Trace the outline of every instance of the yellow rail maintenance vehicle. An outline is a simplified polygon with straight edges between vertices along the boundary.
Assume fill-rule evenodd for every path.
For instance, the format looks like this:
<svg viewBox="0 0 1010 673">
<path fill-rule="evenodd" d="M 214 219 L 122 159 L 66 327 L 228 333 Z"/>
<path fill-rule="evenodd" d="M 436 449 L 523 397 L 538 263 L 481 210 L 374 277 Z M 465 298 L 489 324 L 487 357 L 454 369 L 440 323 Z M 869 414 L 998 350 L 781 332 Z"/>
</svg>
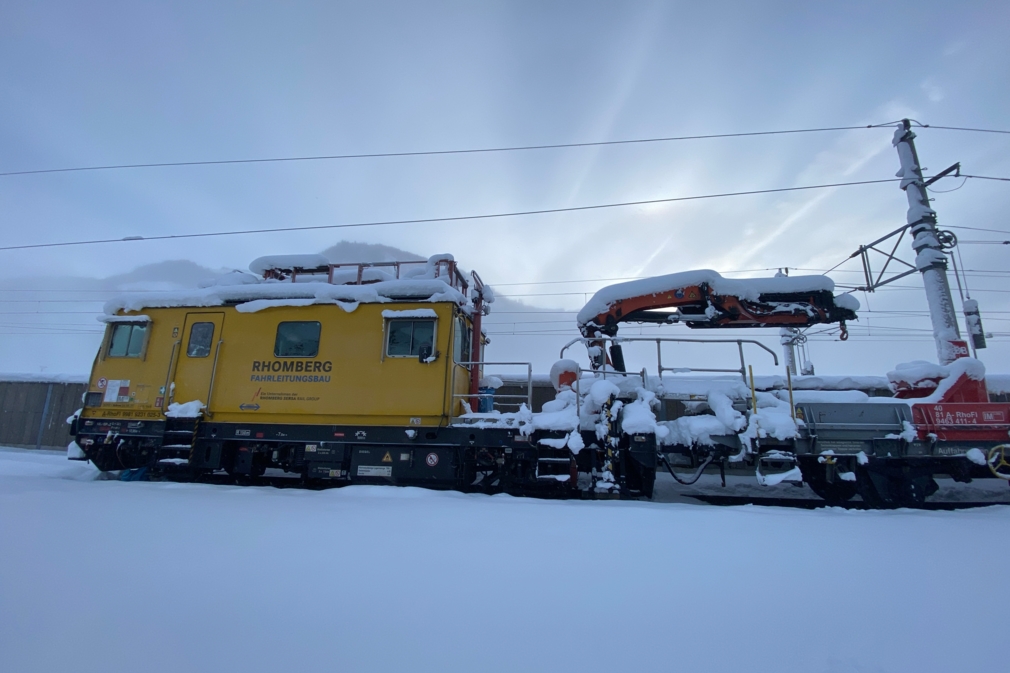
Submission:
<svg viewBox="0 0 1010 673">
<path fill-rule="evenodd" d="M 70 427 L 84 458 L 104 471 L 120 471 L 120 477 L 329 487 L 349 483 L 396 484 L 563 497 L 651 497 L 659 464 L 681 483 L 692 484 L 711 466 L 745 463 L 765 486 L 801 478 L 824 499 L 838 503 L 858 495 L 875 506 L 920 506 L 936 488 L 935 473 L 963 481 L 982 476 L 1006 478 L 1010 404 L 989 401 L 982 363 L 967 357 L 907 380 L 893 371 L 897 398 L 886 402 L 795 401 L 788 374 L 788 396 L 757 391 L 743 345 L 775 353 L 756 340 L 617 336 L 622 323 L 683 324 L 690 328 L 798 328 L 837 323 L 843 338 L 860 305 L 849 294 L 834 295 L 834 282 L 822 275 L 729 280 L 710 270 L 687 271 L 611 285 L 596 292 L 576 317 L 581 335 L 564 346 L 550 373 L 557 396 L 533 412 L 531 363 L 487 362 L 481 321 L 494 297 L 475 272 L 465 277 L 449 254 L 417 262 L 333 264 L 318 254 L 265 257 L 196 291 L 141 294 L 108 302 L 102 319 L 108 326 L 79 412 Z M 739 368 L 664 367 L 662 345 L 689 341 L 737 345 Z M 688 398 L 697 408 L 670 416 L 660 399 L 683 399 L 662 375 L 687 372 L 736 372 L 741 382 Z M 526 394 L 498 395 L 499 380 L 482 369 L 506 365 L 526 367 Z M 627 369 L 623 347 L 642 347 L 655 348 L 657 377 Z M 568 347 L 585 345 L 590 369 L 564 357 Z M 678 476 L 670 459 L 695 471 Z"/>
<path fill-rule="evenodd" d="M 86 457 L 103 471 L 143 470 L 148 478 L 231 479 L 247 483 L 285 477 L 305 484 L 384 483 L 513 491 L 574 489 L 577 467 L 569 449 L 539 445 L 541 437 L 565 438 L 567 433 L 532 429 L 528 407 L 511 414 L 476 414 L 485 338 L 479 324 L 494 297 L 475 272 L 467 279 L 449 254 L 423 261 L 335 265 L 317 254 L 262 257 L 249 266 L 254 273 L 234 272 L 209 287 L 184 293 L 149 293 L 111 301 L 105 308 L 106 334 L 95 362 L 82 410 L 70 429 Z"/>
</svg>

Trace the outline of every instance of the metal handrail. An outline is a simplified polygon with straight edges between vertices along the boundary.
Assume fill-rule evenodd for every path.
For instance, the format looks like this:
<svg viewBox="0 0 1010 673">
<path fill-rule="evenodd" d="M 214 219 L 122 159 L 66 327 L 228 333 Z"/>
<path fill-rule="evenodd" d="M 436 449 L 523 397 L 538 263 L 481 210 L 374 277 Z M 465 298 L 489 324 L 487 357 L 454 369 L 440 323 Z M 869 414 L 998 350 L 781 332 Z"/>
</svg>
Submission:
<svg viewBox="0 0 1010 673">
<path fill-rule="evenodd" d="M 496 394 L 492 397 L 514 399 L 525 399 L 527 407 L 532 410 L 533 372 L 533 366 L 531 362 L 506 362 L 484 361 L 466 361 L 455 363 L 462 366 L 479 366 L 482 370 L 485 365 L 498 366 L 527 366 L 527 391 L 526 395 L 498 395 Z M 470 398 L 475 397 L 468 392 L 464 394 L 456 394 L 452 395 L 454 402 L 456 398 Z"/>
<path fill-rule="evenodd" d="M 563 358 L 566 350 L 575 343 L 602 342 L 620 343 L 625 342 L 656 342 L 658 374 L 661 378 L 664 371 L 670 371 L 675 373 L 694 372 L 705 372 L 736 373 L 740 374 L 744 382 L 747 383 L 747 372 L 743 346 L 746 343 L 755 345 L 769 353 L 773 358 L 776 367 L 779 363 L 775 352 L 757 340 L 749 339 L 701 339 L 670 337 L 604 337 L 582 337 L 574 339 L 563 346 L 560 352 L 560 357 Z M 661 348 L 662 342 L 711 343 L 737 343 L 740 360 L 740 369 L 664 367 L 662 363 L 662 353 Z"/>
<path fill-rule="evenodd" d="M 216 370 L 221 347 L 223 343 L 223 339 L 219 339 L 215 352 L 209 386 L 207 396 L 207 400 L 205 408 L 205 415 L 210 419 L 213 415 L 211 408 L 211 398 L 213 393 L 216 376 Z"/>
</svg>

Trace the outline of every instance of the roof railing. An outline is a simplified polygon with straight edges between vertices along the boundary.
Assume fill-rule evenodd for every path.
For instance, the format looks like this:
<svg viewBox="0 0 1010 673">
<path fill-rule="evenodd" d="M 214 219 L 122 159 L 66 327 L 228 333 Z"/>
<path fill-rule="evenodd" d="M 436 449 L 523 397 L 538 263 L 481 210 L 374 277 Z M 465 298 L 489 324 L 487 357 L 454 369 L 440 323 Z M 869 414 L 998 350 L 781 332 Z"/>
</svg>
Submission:
<svg viewBox="0 0 1010 673">
<path fill-rule="evenodd" d="M 393 268 L 393 278 L 398 280 L 402 278 L 403 267 L 428 266 L 429 260 L 405 261 L 371 262 L 363 263 L 338 263 L 315 267 L 272 268 L 264 272 L 264 278 L 295 282 L 300 275 L 326 275 L 326 283 L 344 285 L 348 284 L 361 285 L 380 281 L 377 279 L 365 279 L 365 270 L 372 268 Z M 454 259 L 440 259 L 433 262 L 434 278 L 446 278 L 450 286 L 466 295 L 469 285 L 465 277 L 460 271 Z M 356 273 L 353 281 L 334 282 L 334 273 L 345 269 L 354 269 Z"/>
</svg>

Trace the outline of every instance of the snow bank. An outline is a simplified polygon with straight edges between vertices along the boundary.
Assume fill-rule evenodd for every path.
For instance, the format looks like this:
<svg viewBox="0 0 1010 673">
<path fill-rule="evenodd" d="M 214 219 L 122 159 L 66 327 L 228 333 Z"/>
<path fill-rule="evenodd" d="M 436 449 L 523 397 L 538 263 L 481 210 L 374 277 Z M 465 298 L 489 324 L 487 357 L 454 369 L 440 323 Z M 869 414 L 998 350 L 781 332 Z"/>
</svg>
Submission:
<svg viewBox="0 0 1010 673">
<path fill-rule="evenodd" d="M 236 311 L 243 313 L 255 313 L 270 308 L 295 306 L 294 307 L 306 306 L 314 304 L 317 300 L 313 298 L 305 298 L 301 299 L 263 299 L 246 302 L 235 306 Z"/>
<path fill-rule="evenodd" d="M 741 434 L 741 438 L 763 438 L 770 437 L 784 441 L 795 437 L 798 433 L 798 421 L 792 418 L 792 410 L 788 402 L 784 401 L 769 393 L 757 393 L 757 412 L 749 417 L 747 429 Z"/>
<path fill-rule="evenodd" d="M 174 403 L 170 404 L 168 409 L 165 413 L 166 417 L 181 418 L 196 418 L 200 416 L 205 406 L 200 400 L 196 400 L 184 403 Z"/>
<path fill-rule="evenodd" d="M 732 402 L 728 396 L 718 391 L 713 391 L 708 394 L 708 404 L 716 417 L 726 428 L 733 432 L 737 432 L 745 427 L 747 422 L 745 417 L 732 406 Z"/>
<path fill-rule="evenodd" d="M 638 388 L 636 401 L 625 404 L 622 408 L 621 423 L 622 431 L 626 434 L 642 434 L 655 433 L 658 441 L 664 439 L 668 432 L 665 427 L 658 425 L 653 409 L 660 404 L 655 394 L 643 388 Z"/>
<path fill-rule="evenodd" d="M 82 448 L 75 441 L 71 441 L 68 445 L 66 455 L 69 460 L 79 460 L 85 458 L 85 454 Z"/>
<path fill-rule="evenodd" d="M 835 305 L 841 308 L 857 312 L 861 309 L 861 305 L 858 299 L 852 293 L 843 293 L 834 297 L 834 301 Z"/>
<path fill-rule="evenodd" d="M 222 275 L 207 281 L 202 281 L 198 283 L 198 287 L 203 288 L 214 286 L 248 285 L 262 282 L 261 276 L 240 270 L 232 270 Z"/>
<path fill-rule="evenodd" d="M 659 425 L 668 429 L 665 437 L 660 443 L 664 445 L 673 445 L 692 446 L 697 444 L 711 446 L 715 444 L 713 437 L 731 435 L 736 434 L 717 418 L 711 415 L 698 415 L 694 416 L 684 416 L 672 421 L 659 422 Z"/>
<path fill-rule="evenodd" d="M 88 383 L 89 379 L 89 374 L 63 374 L 55 373 L 51 374 L 43 373 L 0 373 L 0 382 L 22 382 L 45 383 L 75 384 Z"/>
<path fill-rule="evenodd" d="M 481 388 L 490 388 L 496 390 L 504 385 L 502 380 L 500 377 L 493 375 L 487 375 L 480 378 L 478 385 Z"/>
<path fill-rule="evenodd" d="M 610 285 L 599 290 L 579 312 L 577 317 L 578 325 L 587 324 L 598 315 L 607 311 L 612 304 L 633 297 L 671 293 L 686 287 L 707 284 L 715 294 L 734 296 L 755 302 L 761 294 L 834 290 L 834 282 L 826 276 L 784 276 L 769 278 L 739 279 L 726 279 L 714 270 L 693 270 Z"/>
<path fill-rule="evenodd" d="M 588 396 L 596 405 L 601 406 L 607 402 L 612 397 L 617 397 L 621 392 L 619 387 L 609 379 L 599 379 L 593 383 L 589 391 Z"/>
<path fill-rule="evenodd" d="M 570 359 L 563 359 L 555 362 L 552 366 L 549 373 L 550 381 L 556 391 L 561 389 L 561 385 L 560 380 L 563 374 L 568 373 L 572 374 L 576 379 L 579 377 L 580 369 L 579 363 Z"/>
<path fill-rule="evenodd" d="M 963 373 L 973 380 L 979 381 L 986 378 L 985 367 L 981 361 L 973 358 L 960 358 L 947 365 L 941 365 L 925 361 L 914 361 L 897 365 L 895 369 L 886 374 L 892 391 L 910 388 L 935 388 L 929 396 L 909 400 L 916 403 L 938 403 L 945 393 L 955 384 Z"/>
<path fill-rule="evenodd" d="M 272 255 L 260 257 L 252 261 L 249 265 L 249 270 L 258 275 L 262 275 L 268 271 L 280 269 L 292 269 L 296 268 L 311 269 L 329 266 L 330 262 L 325 256 L 317 254 L 293 254 L 291 255 Z"/>
<path fill-rule="evenodd" d="M 793 419 L 790 404 L 769 393 L 757 392 L 757 412 L 746 416 L 733 408 L 731 398 L 723 392 L 717 390 L 708 392 L 707 406 L 714 413 L 686 416 L 659 424 L 668 428 L 669 434 L 660 442 L 667 445 L 676 444 L 688 446 L 696 444 L 713 445 L 715 436 L 739 435 L 741 443 L 746 447 L 751 439 L 762 439 L 770 437 L 784 441 L 797 436 L 799 421 Z"/>
<path fill-rule="evenodd" d="M 774 486 L 787 481 L 794 482 L 803 482 L 802 473 L 799 467 L 795 467 L 785 472 L 766 475 L 761 473 L 759 469 L 755 471 L 755 476 L 758 483 L 763 486 Z"/>
<path fill-rule="evenodd" d="M 797 404 L 806 403 L 863 403 L 872 399 L 865 393 L 857 390 L 835 391 L 819 391 L 793 390 L 793 402 Z M 789 392 L 785 390 L 777 390 L 773 392 L 781 401 L 789 402 Z"/>
<path fill-rule="evenodd" d="M 437 313 L 432 309 L 422 308 L 424 309 L 398 310 L 382 310 L 382 317 L 386 319 L 428 318 L 434 319 L 438 317 Z"/>
<path fill-rule="evenodd" d="M 770 507 L 712 507 L 698 504 L 541 500 L 356 485 L 326 492 L 191 484 L 76 480 L 61 471 L 97 474 L 85 463 L 70 463 L 60 454 L 0 453 L 0 671 L 135 673 L 296 671 L 577 671 L 603 673 L 629 669 L 734 672 L 807 673 L 811 671 L 1001 671 L 1006 653 L 999 647 L 965 647 L 1003 622 L 1006 597 L 983 580 L 959 581 L 957 591 L 924 591 L 921 583 L 895 581 L 896 573 L 881 571 L 881 558 L 899 563 L 928 558 L 937 569 L 999 568 L 1005 561 L 1010 522 L 1006 508 L 992 507 L 958 512 L 803 510 Z M 851 634 L 856 623 L 862 638 L 855 645 L 827 645 L 817 634 Z M 787 596 L 825 597 L 825 576 L 844 576 L 844 590 L 830 591 L 825 599 L 789 600 Z M 595 646 L 585 636 L 606 623 L 608 646 Z M 494 600 L 475 600 L 475 589 L 495 578 Z M 543 635 L 500 647 L 519 624 L 526 633 Z M 776 580 L 756 580 L 749 568 L 776 569 Z M 922 637 L 942 614 L 944 637 Z M 621 581 L 598 591 L 600 569 Z M 783 650 L 782 625 L 801 625 Z M 292 625 L 286 646 L 278 643 L 278 625 Z"/>
<path fill-rule="evenodd" d="M 541 430 L 565 431 L 568 432 L 580 430 L 580 421 L 577 406 L 577 397 L 575 392 L 567 389 L 557 394 L 556 399 L 544 403 L 542 412 L 533 414 L 531 420 L 533 428 Z"/>
<path fill-rule="evenodd" d="M 966 375 L 970 380 L 980 381 L 985 379 L 985 365 L 980 361 L 973 358 L 960 358 L 945 367 L 948 371 L 948 376 L 940 381 L 933 393 L 925 397 L 911 400 L 916 403 L 933 404 L 940 402 L 945 394 L 950 390 L 961 376 Z"/>
<path fill-rule="evenodd" d="M 902 421 L 903 428 L 901 433 L 890 433 L 884 436 L 887 439 L 899 439 L 910 443 L 916 441 L 918 437 L 918 434 L 915 427 L 909 421 Z"/>
<path fill-rule="evenodd" d="M 325 275 L 302 276 L 295 282 L 259 278 L 240 273 L 227 274 L 213 284 L 199 289 L 163 292 L 149 292 L 111 298 L 105 305 L 104 314 L 115 317 L 119 311 L 134 312 L 145 308 L 222 306 L 229 303 L 241 305 L 241 312 L 253 312 L 276 306 L 303 306 L 313 304 L 337 304 L 346 310 L 353 310 L 358 303 L 377 303 L 401 300 L 435 302 L 453 302 L 465 310 L 470 310 L 468 302 L 462 293 L 449 284 L 450 280 L 444 273 L 435 277 L 438 262 L 451 259 L 451 255 L 437 255 L 428 260 L 425 266 L 404 269 L 402 278 L 396 279 L 389 273 L 380 269 L 364 269 L 367 279 L 375 278 L 379 281 L 363 285 L 339 283 L 354 283 L 357 279 L 357 270 L 344 272 L 338 269 L 334 273 L 334 283 L 329 283 Z M 294 264 L 292 260 L 301 260 L 308 267 L 329 265 L 326 258 L 318 255 L 288 255 L 259 258 L 249 266 L 264 271 L 274 268 L 289 268 L 303 264 Z M 114 319 L 136 320 L 144 316 L 120 316 Z M 308 264 L 322 260 L 322 264 Z"/>
<path fill-rule="evenodd" d="M 687 446 L 698 444 L 711 446 L 716 444 L 712 437 L 734 435 L 741 431 L 747 424 L 746 417 L 732 407 L 732 400 L 725 392 L 718 390 L 710 390 L 707 397 L 707 405 L 714 415 L 703 414 L 681 417 L 673 421 L 661 423 L 668 431 L 667 436 L 658 441 L 662 444 L 677 444 Z M 750 394 L 741 386 L 741 393 Z"/>
<path fill-rule="evenodd" d="M 108 301 L 103 308 L 106 314 L 113 315 L 119 311 L 138 311 L 148 308 L 180 307 L 185 306 L 202 307 L 219 306 L 229 303 L 240 303 L 261 300 L 310 300 L 296 305 L 336 303 L 340 302 L 359 303 L 375 303 L 405 300 L 436 302 L 452 302 L 461 307 L 466 307 L 466 300 L 460 292 L 439 279 L 409 280 L 402 279 L 363 285 L 334 285 L 319 282 L 305 283 L 295 283 L 276 281 L 264 281 L 254 285 L 216 286 L 183 292 L 139 293 L 129 296 L 118 296 Z"/>
<path fill-rule="evenodd" d="M 144 314 L 125 316 L 103 314 L 95 318 L 100 322 L 109 324 L 128 323 L 147 323 L 151 322 L 151 318 Z"/>
<path fill-rule="evenodd" d="M 503 413 L 497 410 L 483 413 L 477 412 L 469 412 L 461 415 L 462 421 L 456 424 L 457 427 L 484 428 L 507 428 L 518 429 L 522 435 L 532 435 L 534 415 L 526 405 L 522 403 L 518 412 Z"/>
<path fill-rule="evenodd" d="M 971 448 L 966 452 L 965 457 L 974 464 L 982 466 L 986 466 L 988 462 L 986 453 L 977 448 Z"/>
</svg>

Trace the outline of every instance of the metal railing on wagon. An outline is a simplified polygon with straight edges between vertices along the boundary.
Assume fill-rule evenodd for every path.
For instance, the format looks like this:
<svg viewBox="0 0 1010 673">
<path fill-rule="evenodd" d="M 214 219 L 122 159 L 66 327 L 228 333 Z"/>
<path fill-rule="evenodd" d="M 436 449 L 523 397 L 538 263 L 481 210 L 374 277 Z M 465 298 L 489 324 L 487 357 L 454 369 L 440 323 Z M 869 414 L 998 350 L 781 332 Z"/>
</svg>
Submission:
<svg viewBox="0 0 1010 673">
<path fill-rule="evenodd" d="M 480 401 L 490 402 L 492 406 L 486 413 L 494 411 L 494 406 L 514 406 L 518 412 L 523 402 L 532 411 L 533 385 L 533 367 L 531 362 L 523 362 L 468 361 L 456 363 L 468 367 L 477 366 L 485 371 L 485 376 L 489 375 L 483 368 L 487 366 L 502 367 L 510 366 L 526 368 L 526 394 L 499 394 L 492 392 L 480 392 L 475 396 L 469 393 L 453 395 L 453 408 L 456 401 L 460 400 L 469 407 L 476 396 L 478 403 L 478 409 L 471 409 L 471 413 L 480 413 Z"/>
</svg>

